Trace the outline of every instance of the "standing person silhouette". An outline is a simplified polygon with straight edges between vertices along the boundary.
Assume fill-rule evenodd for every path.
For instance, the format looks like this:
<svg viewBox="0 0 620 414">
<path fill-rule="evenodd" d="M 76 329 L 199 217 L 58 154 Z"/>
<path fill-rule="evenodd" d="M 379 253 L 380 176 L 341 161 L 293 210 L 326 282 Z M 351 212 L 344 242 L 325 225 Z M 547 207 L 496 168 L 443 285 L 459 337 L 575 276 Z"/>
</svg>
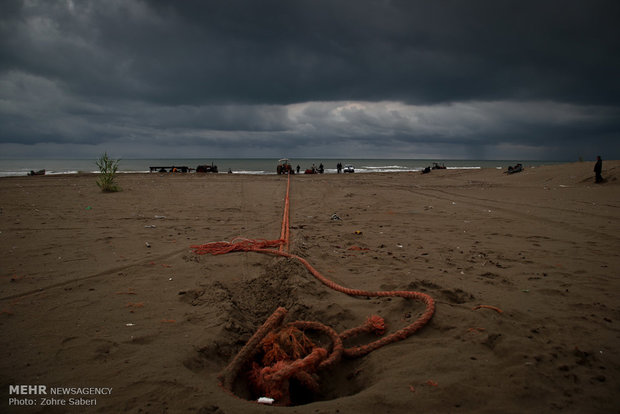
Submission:
<svg viewBox="0 0 620 414">
<path fill-rule="evenodd" d="M 600 184 L 603 180 L 601 173 L 602 171 L 602 160 L 600 156 L 597 156 L 597 160 L 595 166 L 594 165 L 595 178 L 595 182 Z"/>
</svg>

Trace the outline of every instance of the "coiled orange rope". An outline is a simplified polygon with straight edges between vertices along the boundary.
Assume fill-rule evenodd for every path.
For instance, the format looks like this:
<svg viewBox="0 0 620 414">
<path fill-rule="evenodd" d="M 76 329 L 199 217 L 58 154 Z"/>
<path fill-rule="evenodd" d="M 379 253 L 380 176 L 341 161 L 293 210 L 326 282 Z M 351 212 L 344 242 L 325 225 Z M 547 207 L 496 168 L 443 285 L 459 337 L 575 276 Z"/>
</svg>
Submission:
<svg viewBox="0 0 620 414">
<path fill-rule="evenodd" d="M 283 328 L 279 328 L 287 310 L 279 307 L 275 312 L 254 335 L 219 376 L 222 386 L 229 391 L 241 368 L 259 353 L 261 348 L 273 347 L 274 338 L 266 338 L 271 332 L 283 332 L 288 329 L 283 336 L 288 336 L 291 343 L 299 342 L 293 334 L 293 329 L 317 330 L 326 334 L 332 340 L 331 353 L 322 347 L 311 346 L 311 351 L 301 359 L 297 354 L 304 346 L 298 345 L 291 356 L 280 349 L 268 351 L 273 355 L 280 355 L 280 359 L 267 366 L 261 367 L 255 365 L 250 376 L 259 392 L 278 401 L 282 406 L 291 403 L 288 388 L 290 378 L 295 378 L 309 389 L 316 389 L 317 385 L 313 375 L 317 370 L 335 364 L 342 355 L 349 357 L 359 357 L 388 344 L 405 339 L 420 329 L 432 318 L 435 308 L 434 301 L 428 294 L 412 291 L 369 291 L 346 288 L 326 278 L 305 259 L 288 251 L 290 235 L 289 212 L 290 174 L 288 178 L 281 232 L 279 240 L 251 239 L 236 239 L 230 242 L 217 242 L 191 246 L 195 253 L 219 255 L 237 251 L 255 252 L 296 259 L 305 266 L 307 270 L 323 284 L 337 291 L 353 296 L 386 297 L 399 297 L 420 301 L 427 306 L 421 316 L 411 324 L 391 334 L 368 344 L 344 349 L 342 341 L 362 333 L 373 332 L 382 335 L 385 329 L 384 320 L 378 316 L 371 316 L 364 325 L 346 331 L 338 335 L 330 328 L 318 322 L 300 321 L 294 322 Z"/>
</svg>

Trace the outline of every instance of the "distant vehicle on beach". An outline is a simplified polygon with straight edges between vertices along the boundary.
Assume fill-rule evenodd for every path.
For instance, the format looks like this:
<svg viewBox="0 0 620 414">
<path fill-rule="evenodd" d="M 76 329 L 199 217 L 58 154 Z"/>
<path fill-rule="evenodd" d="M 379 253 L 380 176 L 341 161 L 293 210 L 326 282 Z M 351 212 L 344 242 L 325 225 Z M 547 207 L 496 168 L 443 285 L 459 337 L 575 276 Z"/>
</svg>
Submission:
<svg viewBox="0 0 620 414">
<path fill-rule="evenodd" d="M 212 163 L 211 165 L 201 165 L 197 166 L 196 171 L 198 173 L 218 173 L 218 167 Z"/>
<path fill-rule="evenodd" d="M 346 173 L 354 173 L 354 166 L 349 164 L 348 164 L 344 166 L 343 172 Z"/>
<path fill-rule="evenodd" d="M 288 159 L 284 158 L 285 159 L 280 159 L 278 162 L 277 170 L 277 174 L 294 174 L 294 172 L 293 168 Z"/>
<path fill-rule="evenodd" d="M 506 171 L 503 173 L 512 174 L 517 173 L 523 171 L 523 167 L 521 163 L 519 163 L 514 166 L 509 166 L 507 171 Z"/>
<path fill-rule="evenodd" d="M 445 169 L 448 168 L 444 165 L 442 163 L 441 167 L 438 163 L 434 162 L 432 168 L 433 169 Z"/>
</svg>

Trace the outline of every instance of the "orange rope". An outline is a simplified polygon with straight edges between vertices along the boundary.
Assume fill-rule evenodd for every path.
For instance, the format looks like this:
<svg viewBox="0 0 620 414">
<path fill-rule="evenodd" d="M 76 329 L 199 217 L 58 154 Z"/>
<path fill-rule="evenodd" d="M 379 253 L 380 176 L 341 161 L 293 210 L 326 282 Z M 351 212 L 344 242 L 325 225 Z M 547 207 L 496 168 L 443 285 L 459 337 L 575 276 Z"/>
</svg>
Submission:
<svg viewBox="0 0 620 414">
<path fill-rule="evenodd" d="M 218 377 L 224 387 L 230 390 L 237 374 L 244 364 L 258 352 L 258 346 L 268 333 L 280 325 L 287 312 L 285 308 L 280 307 L 274 312 L 251 338 Z"/>
<path fill-rule="evenodd" d="M 224 254 L 237 251 L 250 251 L 295 259 L 304 265 L 309 272 L 323 284 L 337 291 L 353 296 L 390 297 L 399 297 L 420 301 L 426 305 L 425 311 L 418 319 L 409 325 L 389 335 L 365 345 L 348 348 L 343 347 L 342 341 L 362 333 L 374 332 L 382 336 L 385 329 L 384 320 L 377 316 L 370 317 L 364 325 L 345 331 L 339 335 L 330 328 L 318 322 L 300 321 L 291 323 L 289 327 L 318 330 L 328 335 L 332 341 L 332 350 L 330 354 L 322 347 L 314 347 L 310 353 L 302 359 L 290 360 L 283 354 L 283 359 L 268 367 L 255 367 L 250 376 L 263 394 L 278 400 L 280 404 L 290 403 L 288 392 L 288 380 L 293 377 L 312 390 L 318 386 L 312 376 L 316 369 L 323 368 L 336 363 L 342 355 L 350 357 L 359 357 L 388 344 L 405 339 L 420 329 L 432 318 L 435 308 L 434 300 L 428 294 L 412 291 L 369 291 L 346 288 L 326 278 L 305 259 L 289 252 L 290 229 L 289 212 L 290 174 L 288 175 L 281 232 L 279 240 L 251 239 L 236 239 L 230 242 L 218 242 L 190 246 L 196 254 Z M 280 326 L 287 309 L 279 308 L 260 328 L 219 376 L 222 386 L 229 391 L 240 369 L 250 361 L 260 350 L 261 345 L 274 340 L 265 337 Z M 274 354 L 280 352 L 275 349 Z"/>
<path fill-rule="evenodd" d="M 410 291 L 371 291 L 351 289 L 342 286 L 326 278 L 311 265 L 308 261 L 301 257 L 290 253 L 267 249 L 254 248 L 251 251 L 297 259 L 308 269 L 311 274 L 317 278 L 320 282 L 334 290 L 353 296 L 390 297 L 400 297 L 417 300 L 423 302 L 426 306 L 424 313 L 415 321 L 411 324 L 390 335 L 366 345 L 344 349 L 344 356 L 362 356 L 385 345 L 407 338 L 421 328 L 432 318 L 435 309 L 434 300 L 428 295 L 420 292 Z"/>
<path fill-rule="evenodd" d="M 494 306 L 488 305 L 478 305 L 471 309 L 473 310 L 477 310 L 483 308 L 490 309 L 495 311 L 500 314 L 504 312 L 499 308 Z"/>
<path fill-rule="evenodd" d="M 280 239 L 284 241 L 279 248 L 280 252 L 286 249 L 287 252 L 289 249 L 290 230 L 289 221 L 289 210 L 290 178 L 291 174 L 288 173 L 286 194 L 285 201 L 283 217 L 281 231 Z"/>
</svg>

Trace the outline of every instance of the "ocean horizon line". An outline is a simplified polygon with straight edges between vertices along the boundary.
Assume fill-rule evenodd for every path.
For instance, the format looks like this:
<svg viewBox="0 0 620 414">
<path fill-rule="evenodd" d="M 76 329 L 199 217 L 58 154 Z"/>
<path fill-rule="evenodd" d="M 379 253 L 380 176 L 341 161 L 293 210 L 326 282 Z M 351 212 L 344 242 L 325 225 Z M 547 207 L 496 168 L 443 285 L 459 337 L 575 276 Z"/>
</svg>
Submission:
<svg viewBox="0 0 620 414">
<path fill-rule="evenodd" d="M 301 173 L 313 167 L 318 168 L 322 163 L 326 174 L 337 173 L 337 164 L 352 165 L 357 173 L 406 172 L 417 172 L 431 166 L 435 163 L 447 169 L 462 169 L 503 168 L 520 163 L 527 167 L 561 164 L 573 161 L 541 160 L 493 160 L 422 158 L 418 159 L 410 158 L 319 158 L 311 157 L 303 158 L 283 157 L 289 160 L 295 170 L 298 164 Z M 199 165 L 217 165 L 219 173 L 254 174 L 263 175 L 276 174 L 278 159 L 261 157 L 245 158 L 167 158 L 118 158 L 118 173 L 149 173 L 151 167 L 186 167 L 194 171 Z M 62 174 L 99 173 L 96 163 L 97 158 L 36 158 L 4 159 L 0 158 L 0 177 L 28 175 L 33 172 L 45 170 L 46 174 L 55 175 Z"/>
</svg>

